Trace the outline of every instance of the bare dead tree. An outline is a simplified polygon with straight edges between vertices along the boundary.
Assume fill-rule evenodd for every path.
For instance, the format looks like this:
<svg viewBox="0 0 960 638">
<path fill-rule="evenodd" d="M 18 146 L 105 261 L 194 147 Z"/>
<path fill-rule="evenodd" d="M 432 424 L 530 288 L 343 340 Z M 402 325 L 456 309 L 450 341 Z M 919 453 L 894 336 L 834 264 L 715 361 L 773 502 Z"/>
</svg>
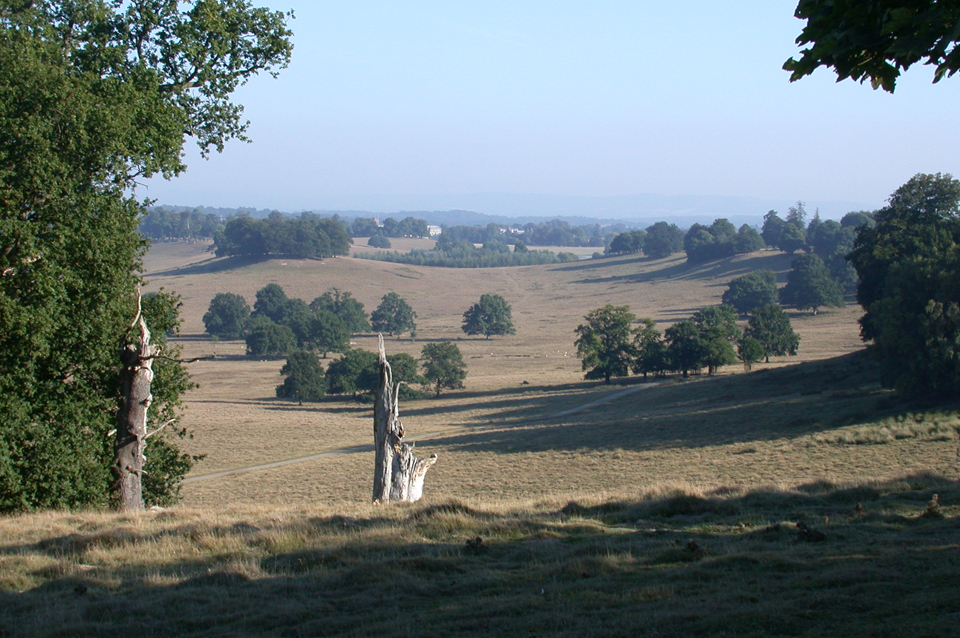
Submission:
<svg viewBox="0 0 960 638">
<path fill-rule="evenodd" d="M 389 501 L 414 502 L 421 498 L 426 473 L 437 460 L 436 453 L 426 459 L 416 458 L 413 453 L 414 447 L 402 442 L 404 431 L 399 415 L 398 395 L 399 385 L 394 386 L 391 367 L 386 358 L 382 333 L 379 337 L 379 380 L 375 396 L 374 415 L 375 465 L 373 487 L 373 502 L 384 503 Z"/>
<path fill-rule="evenodd" d="M 151 335 L 142 313 L 139 289 L 137 295 L 137 315 L 130 329 L 138 333 L 121 351 L 123 390 L 123 402 L 118 414 L 118 423 L 115 442 L 115 454 L 113 468 L 115 482 L 114 487 L 117 497 L 117 507 L 122 511 L 138 511 L 144 508 L 142 496 L 142 475 L 146 459 L 144 453 L 146 443 L 148 410 L 152 400 L 151 387 L 154 374 L 152 368 L 153 361 L 159 352 L 159 347 L 149 343 Z"/>
<path fill-rule="evenodd" d="M 121 350 L 123 400 L 118 416 L 112 471 L 115 479 L 113 487 L 117 497 L 117 508 L 122 511 L 138 511 L 144 509 L 142 494 L 142 476 L 144 472 L 146 440 L 173 423 L 176 419 L 165 422 L 151 432 L 147 432 L 148 412 L 152 399 L 151 388 L 154 375 L 152 367 L 154 359 L 160 358 L 181 363 L 189 363 L 214 357 L 210 356 L 184 360 L 167 357 L 161 354 L 161 347 L 150 343 L 151 335 L 142 312 L 142 298 L 138 288 L 137 295 L 137 313 L 128 333 L 132 336 Z"/>
</svg>

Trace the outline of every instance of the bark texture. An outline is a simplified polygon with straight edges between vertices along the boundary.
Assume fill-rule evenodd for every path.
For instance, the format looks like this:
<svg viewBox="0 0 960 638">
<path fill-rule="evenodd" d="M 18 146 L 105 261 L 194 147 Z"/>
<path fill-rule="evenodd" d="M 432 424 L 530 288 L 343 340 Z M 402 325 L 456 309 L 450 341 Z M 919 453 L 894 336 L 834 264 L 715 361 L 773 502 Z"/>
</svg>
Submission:
<svg viewBox="0 0 960 638">
<path fill-rule="evenodd" d="M 152 368 L 153 361 L 160 347 L 150 344 L 150 333 L 140 312 L 134 325 L 138 332 L 136 338 L 126 345 L 121 352 L 123 368 L 123 402 L 119 412 L 115 446 L 115 456 L 113 468 L 118 509 L 125 511 L 135 511 L 144 509 L 141 480 L 146 459 L 144 455 L 147 433 L 147 414 L 152 399 L 151 386 L 154 374 Z"/>
<path fill-rule="evenodd" d="M 422 497 L 424 479 L 428 470 L 437 460 L 436 453 L 426 459 L 416 458 L 413 453 L 414 447 L 402 442 L 404 431 L 399 415 L 398 394 L 400 385 L 394 386 L 390 364 L 386 359 L 383 338 L 380 334 L 379 339 L 379 380 L 375 396 L 374 417 L 375 465 L 373 487 L 373 501 L 383 503 L 391 501 L 414 502 Z"/>
</svg>

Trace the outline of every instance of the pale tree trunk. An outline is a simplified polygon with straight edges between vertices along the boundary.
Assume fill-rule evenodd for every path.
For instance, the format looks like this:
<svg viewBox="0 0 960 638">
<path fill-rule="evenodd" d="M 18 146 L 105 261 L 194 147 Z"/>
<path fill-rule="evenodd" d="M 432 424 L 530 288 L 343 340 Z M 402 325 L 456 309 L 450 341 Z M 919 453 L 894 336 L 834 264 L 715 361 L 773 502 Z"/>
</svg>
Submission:
<svg viewBox="0 0 960 638">
<path fill-rule="evenodd" d="M 394 386 L 391 367 L 386 359 L 383 338 L 380 334 L 379 339 L 379 380 L 375 396 L 374 415 L 375 465 L 373 487 L 373 502 L 385 503 L 391 501 L 415 502 L 421 498 L 426 473 L 437 460 L 436 453 L 425 460 L 413 456 L 413 447 L 402 442 L 404 431 L 399 416 L 398 394 L 400 385 Z"/>
<path fill-rule="evenodd" d="M 138 292 L 138 312 L 133 327 L 139 331 L 133 343 L 126 344 L 121 353 L 123 368 L 123 403 L 118 415 L 113 471 L 115 480 L 114 488 L 117 495 L 117 508 L 123 511 L 135 511 L 144 509 L 142 494 L 142 477 L 145 460 L 144 451 L 147 435 L 147 419 L 148 409 L 152 400 L 151 385 L 154 375 L 152 369 L 153 360 L 160 348 L 150 344 L 150 333 L 139 308 L 140 300 Z"/>
</svg>

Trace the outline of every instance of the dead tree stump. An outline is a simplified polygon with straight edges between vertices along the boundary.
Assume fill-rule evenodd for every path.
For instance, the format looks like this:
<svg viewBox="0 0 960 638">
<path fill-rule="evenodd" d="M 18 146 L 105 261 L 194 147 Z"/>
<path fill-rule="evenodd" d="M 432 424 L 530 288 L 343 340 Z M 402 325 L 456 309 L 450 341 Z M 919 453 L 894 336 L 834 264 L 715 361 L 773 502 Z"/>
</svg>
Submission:
<svg viewBox="0 0 960 638">
<path fill-rule="evenodd" d="M 151 387 L 154 374 L 152 368 L 153 360 L 159 352 L 159 347 L 150 344 L 150 332 L 139 309 L 139 292 L 137 318 L 132 327 L 138 329 L 138 334 L 121 351 L 123 387 L 123 402 L 118 414 L 113 470 L 118 510 L 127 511 L 143 510 L 144 506 L 142 495 L 142 476 L 146 459 L 144 453 L 146 443 L 148 410 L 152 400 Z"/>
<path fill-rule="evenodd" d="M 404 431 L 399 416 L 398 400 L 399 384 L 394 386 L 391 367 L 386 358 L 383 337 L 379 334 L 379 379 L 375 397 L 374 414 L 375 465 L 373 487 L 373 502 L 385 503 L 390 501 L 413 502 L 419 500 L 422 496 L 425 474 L 437 460 L 436 453 L 425 459 L 418 458 L 413 455 L 414 446 L 402 442 Z"/>
</svg>

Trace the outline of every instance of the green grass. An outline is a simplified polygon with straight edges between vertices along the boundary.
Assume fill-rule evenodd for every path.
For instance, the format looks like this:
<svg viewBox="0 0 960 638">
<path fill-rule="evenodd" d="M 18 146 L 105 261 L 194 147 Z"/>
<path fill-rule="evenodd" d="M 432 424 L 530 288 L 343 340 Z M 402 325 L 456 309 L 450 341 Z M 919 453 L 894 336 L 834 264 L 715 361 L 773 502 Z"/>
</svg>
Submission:
<svg viewBox="0 0 960 638">
<path fill-rule="evenodd" d="M 41 514 L 3 519 L 0 552 L 0 636 L 167 635 L 384 636 L 460 635 L 555 636 L 946 636 L 955 631 L 960 607 L 960 536 L 960 485 L 928 474 L 886 483 L 841 486 L 818 483 L 786 490 L 710 493 L 671 489 L 624 499 L 529 502 L 497 507 L 460 501 L 382 508 L 359 506 L 352 512 L 263 510 L 211 515 L 179 509 L 134 517 L 108 514 Z"/>
</svg>

